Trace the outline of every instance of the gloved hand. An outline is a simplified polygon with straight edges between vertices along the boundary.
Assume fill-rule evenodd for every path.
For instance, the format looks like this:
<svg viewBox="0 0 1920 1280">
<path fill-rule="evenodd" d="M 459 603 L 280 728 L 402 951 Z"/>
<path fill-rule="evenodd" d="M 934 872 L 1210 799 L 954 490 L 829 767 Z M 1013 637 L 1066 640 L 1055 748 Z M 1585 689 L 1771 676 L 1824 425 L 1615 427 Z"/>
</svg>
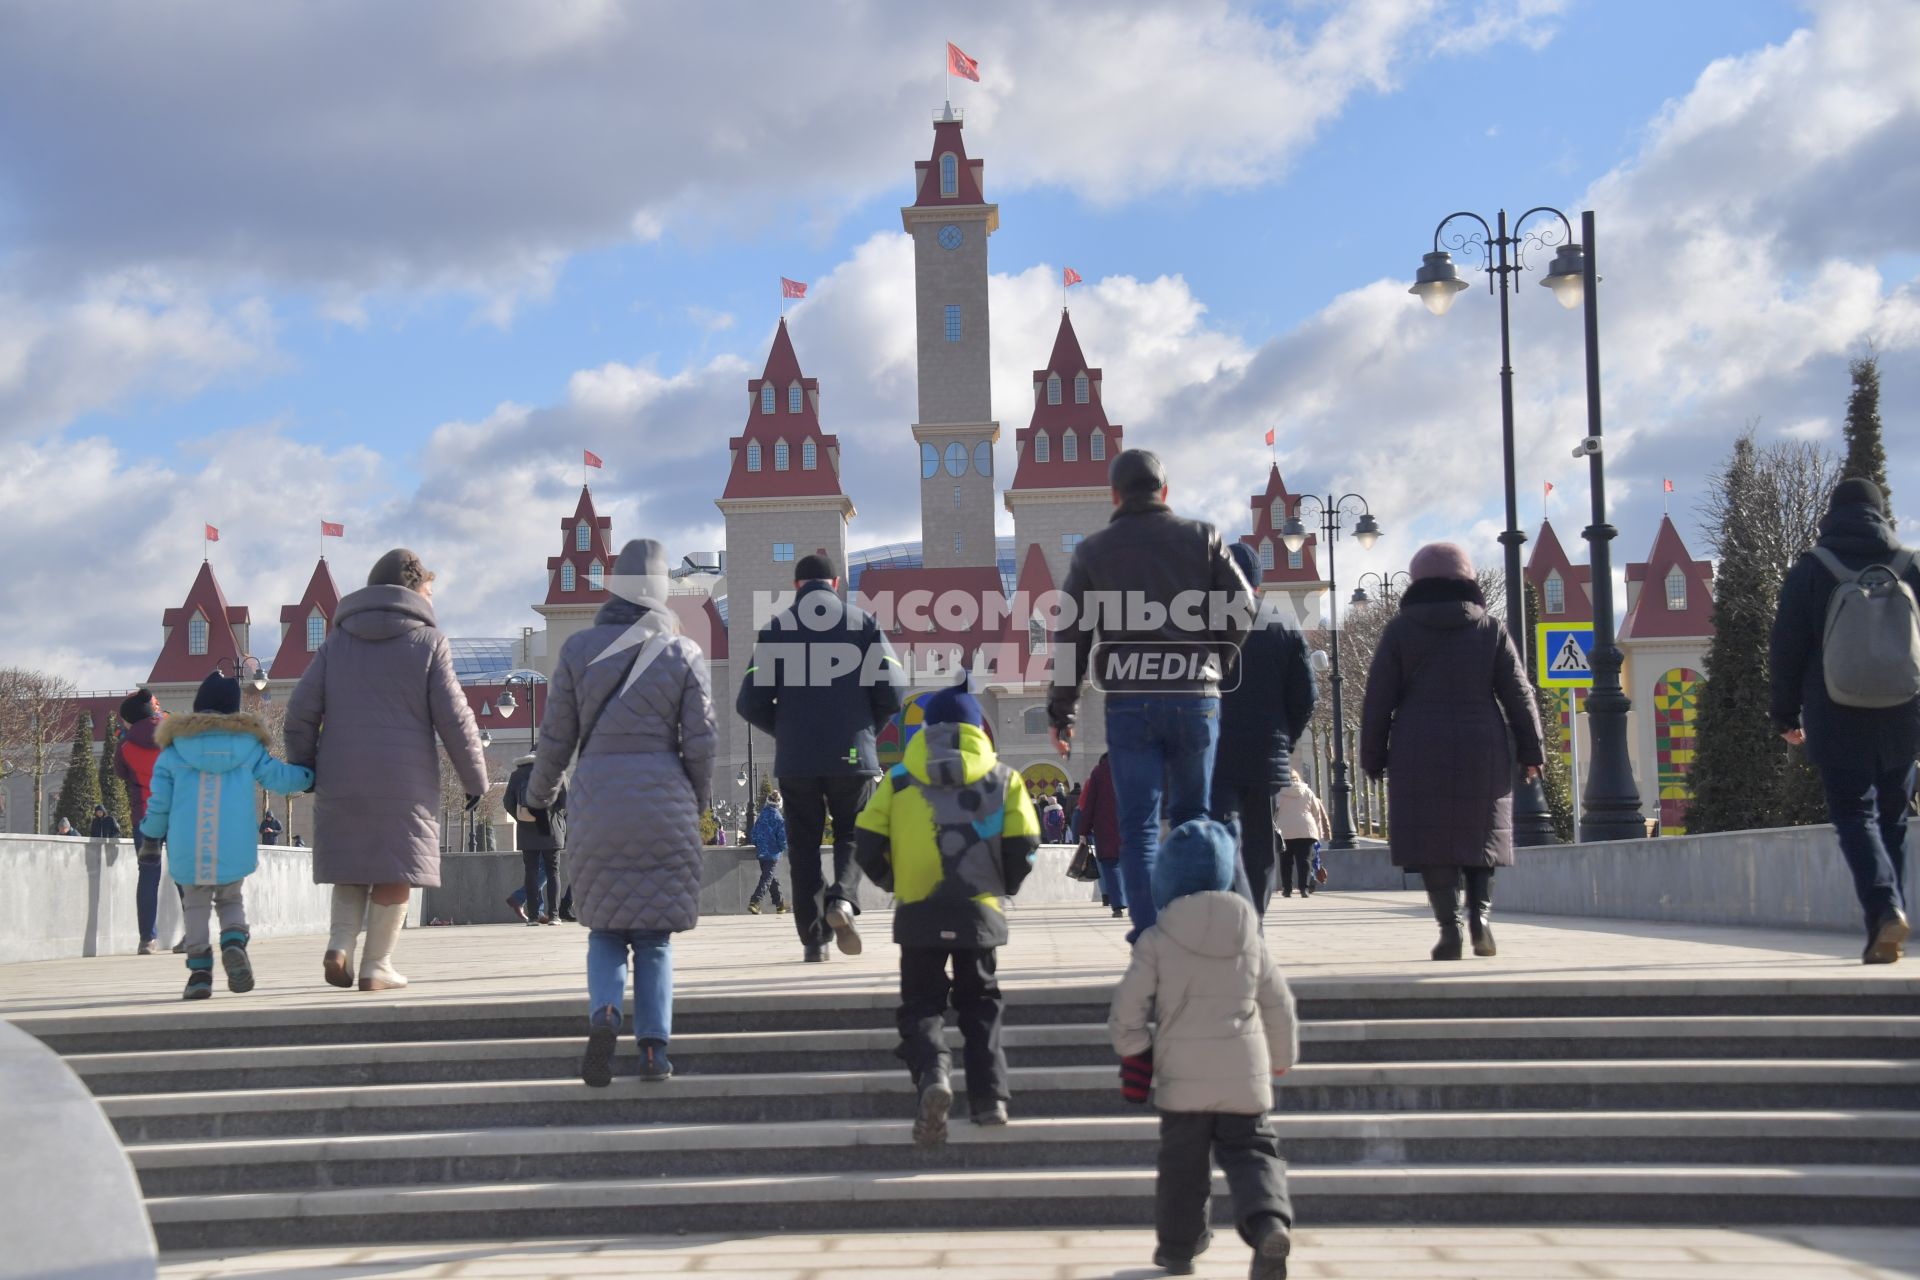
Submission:
<svg viewBox="0 0 1920 1280">
<path fill-rule="evenodd" d="M 1122 1057 L 1120 1070 L 1121 1090 L 1124 1098 L 1129 1102 L 1143 1104 L 1149 1101 L 1153 1070 L 1151 1049 L 1144 1053 Z"/>
<path fill-rule="evenodd" d="M 466 799 L 465 810 L 472 813 L 480 804 L 483 798 L 480 794 L 467 794 Z"/>
</svg>

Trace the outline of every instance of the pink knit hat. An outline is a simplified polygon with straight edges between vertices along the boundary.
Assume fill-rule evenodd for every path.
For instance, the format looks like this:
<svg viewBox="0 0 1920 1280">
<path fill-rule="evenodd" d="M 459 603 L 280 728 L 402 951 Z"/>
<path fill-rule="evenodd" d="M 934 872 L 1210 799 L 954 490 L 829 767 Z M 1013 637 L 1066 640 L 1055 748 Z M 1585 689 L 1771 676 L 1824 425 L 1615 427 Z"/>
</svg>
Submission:
<svg viewBox="0 0 1920 1280">
<path fill-rule="evenodd" d="M 1413 556 L 1409 568 L 1410 576 L 1416 581 L 1426 579 L 1457 579 L 1471 582 L 1475 580 L 1475 570 L 1467 553 L 1457 544 L 1442 542 L 1425 545 Z"/>
</svg>

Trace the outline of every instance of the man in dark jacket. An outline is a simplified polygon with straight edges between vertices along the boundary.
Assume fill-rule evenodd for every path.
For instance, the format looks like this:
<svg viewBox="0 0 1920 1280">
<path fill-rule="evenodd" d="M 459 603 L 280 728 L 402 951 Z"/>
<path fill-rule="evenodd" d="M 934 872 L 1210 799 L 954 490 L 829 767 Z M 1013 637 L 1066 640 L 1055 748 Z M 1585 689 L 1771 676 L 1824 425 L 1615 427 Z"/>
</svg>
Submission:
<svg viewBox="0 0 1920 1280">
<path fill-rule="evenodd" d="M 858 868 L 854 860 L 855 825 L 879 774 L 875 734 L 900 708 L 901 668 L 875 619 L 838 596 L 838 571 L 824 554 L 809 554 L 795 565 L 796 598 L 761 631 L 736 699 L 737 711 L 749 724 L 775 737 L 775 772 L 786 806 L 794 916 L 806 962 L 824 962 L 830 933 L 845 954 L 859 954 L 862 944 L 854 924 Z M 830 814 L 833 828 L 833 882 L 824 885 L 819 849 Z"/>
<path fill-rule="evenodd" d="M 156 735 L 164 716 L 150 690 L 140 689 L 123 700 L 118 712 L 126 727 L 115 753 L 114 773 L 123 782 L 127 793 L 137 859 L 136 914 L 140 935 L 139 954 L 156 954 L 158 894 L 162 871 L 162 840 L 144 838 L 139 832 L 151 789 L 152 771 L 160 753 Z"/>
<path fill-rule="evenodd" d="M 264 846 L 277 845 L 283 832 L 283 826 L 270 810 L 266 810 L 263 814 L 258 830 L 258 842 Z"/>
<path fill-rule="evenodd" d="M 106 811 L 105 806 L 96 804 L 89 833 L 90 839 L 118 839 L 121 833 L 116 819 Z"/>
<path fill-rule="evenodd" d="M 554 924 L 556 915 L 563 912 L 557 861 L 564 842 L 560 816 L 566 809 L 566 789 L 563 782 L 550 809 L 536 811 L 527 806 L 526 791 L 537 758 L 532 752 L 517 758 L 504 792 L 503 807 L 516 823 L 516 846 L 523 856 L 524 901 L 516 908 L 529 925 Z M 532 816 L 532 822 L 521 819 L 522 811 Z"/>
<path fill-rule="evenodd" d="M 1914 785 L 1916 752 L 1920 752 L 1920 697 L 1894 707 L 1870 709 L 1837 704 L 1828 694 L 1822 658 L 1827 605 L 1840 582 L 1816 554 L 1808 553 L 1789 572 L 1781 593 L 1771 639 L 1771 715 L 1775 727 L 1789 743 L 1804 744 L 1808 759 L 1820 770 L 1829 810 L 1863 910 L 1868 941 L 1862 960 L 1869 964 L 1893 963 L 1900 958 L 1911 927 L 1903 908 L 1909 799 Z M 1817 543 L 1851 572 L 1895 561 L 1902 553 L 1879 487 L 1869 480 L 1850 478 L 1836 486 Z M 1909 556 L 1900 580 L 1920 596 L 1920 570 Z"/>
<path fill-rule="evenodd" d="M 1251 631 L 1240 652 L 1237 679 L 1230 679 L 1221 699 L 1220 727 L 1211 792 L 1212 816 L 1237 836 L 1248 889 L 1257 915 L 1263 919 L 1273 891 L 1277 862 L 1272 814 L 1274 798 L 1291 776 L 1291 744 L 1307 726 L 1317 697 L 1305 642 L 1299 631 L 1276 617 Z M 1259 559 L 1250 546 L 1236 541 L 1229 550 L 1237 567 L 1250 583 L 1260 580 Z"/>
<path fill-rule="evenodd" d="M 1069 755 L 1081 683 L 1089 678 L 1104 692 L 1108 751 L 1119 808 L 1122 874 L 1136 938 L 1157 916 L 1151 888 L 1164 800 L 1170 826 L 1207 817 L 1223 674 L 1231 666 L 1250 625 L 1251 588 L 1228 554 L 1215 527 L 1175 516 L 1167 505 L 1168 479 L 1157 455 L 1133 448 L 1119 454 L 1109 470 L 1114 510 L 1108 526 L 1086 537 L 1075 550 L 1063 591 L 1072 620 L 1056 637 L 1054 683 L 1048 706 L 1054 744 L 1063 757 Z"/>
</svg>

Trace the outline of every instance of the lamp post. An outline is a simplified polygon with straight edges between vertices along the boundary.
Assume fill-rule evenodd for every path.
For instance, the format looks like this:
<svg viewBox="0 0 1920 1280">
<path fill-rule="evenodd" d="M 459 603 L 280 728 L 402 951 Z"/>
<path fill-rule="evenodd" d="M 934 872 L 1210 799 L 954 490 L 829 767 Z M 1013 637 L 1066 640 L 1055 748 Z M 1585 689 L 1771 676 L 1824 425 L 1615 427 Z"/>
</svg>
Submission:
<svg viewBox="0 0 1920 1280">
<path fill-rule="evenodd" d="M 1505 552 L 1505 593 L 1508 630 L 1519 653 L 1527 653 L 1521 553 L 1526 536 L 1518 527 L 1510 330 L 1510 297 L 1530 251 L 1558 247 L 1543 282 L 1566 308 L 1577 305 L 1584 285 L 1583 252 L 1564 213 L 1546 205 L 1527 210 L 1509 226 L 1505 208 L 1498 211 L 1496 227 L 1469 210 L 1449 214 L 1435 229 L 1432 251 L 1426 254 L 1409 292 L 1420 298 L 1434 316 L 1446 314 L 1458 293 L 1469 287 L 1453 264 L 1451 251 L 1477 251 L 1481 255 L 1491 291 L 1497 294 L 1501 353 L 1500 383 L 1506 527 L 1499 538 Z M 1513 785 L 1514 842 L 1523 847 L 1557 842 L 1542 782 L 1516 764 Z M 1536 215 L 1551 215 L 1559 223 L 1522 235 L 1522 228 Z M 1460 218 L 1472 221 L 1479 230 L 1457 231 L 1443 242 L 1448 226 Z"/>
<path fill-rule="evenodd" d="M 1362 496 L 1352 493 L 1340 497 L 1307 495 L 1294 500 L 1280 537 L 1290 553 L 1302 549 L 1309 534 L 1300 517 L 1308 502 L 1316 504 L 1326 541 L 1329 623 L 1333 639 L 1331 647 L 1331 678 L 1333 737 L 1331 849 L 1346 850 L 1354 848 L 1354 830 L 1352 812 L 1352 785 L 1345 753 L 1337 603 L 1337 580 L 1335 574 L 1335 547 L 1342 528 L 1341 518 L 1349 501 L 1359 505 L 1353 536 L 1363 549 L 1370 549 L 1381 535 L 1380 527 Z"/>
<path fill-rule="evenodd" d="M 502 681 L 503 692 L 495 704 L 496 709 L 503 718 L 511 719 L 519 705 L 512 692 L 512 688 L 516 683 L 526 685 L 529 708 L 529 751 L 536 750 L 540 718 L 537 700 L 537 687 L 545 679 L 536 672 L 529 670 L 516 670 L 509 673 Z"/>
<path fill-rule="evenodd" d="M 1373 598 L 1366 589 L 1366 583 L 1371 579 L 1381 593 L 1382 601 L 1388 609 L 1392 609 L 1396 599 L 1411 583 L 1411 576 L 1405 571 L 1394 571 L 1383 575 L 1377 572 L 1368 572 L 1361 575 L 1349 603 L 1355 607 L 1373 604 Z"/>
</svg>

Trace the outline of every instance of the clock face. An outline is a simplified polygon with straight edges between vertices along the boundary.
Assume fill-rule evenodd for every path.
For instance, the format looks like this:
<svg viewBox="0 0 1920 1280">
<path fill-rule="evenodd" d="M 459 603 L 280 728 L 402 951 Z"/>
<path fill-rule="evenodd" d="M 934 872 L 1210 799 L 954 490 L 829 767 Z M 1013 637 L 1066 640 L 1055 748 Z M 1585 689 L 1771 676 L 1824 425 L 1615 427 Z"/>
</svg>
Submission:
<svg viewBox="0 0 1920 1280">
<path fill-rule="evenodd" d="M 962 244 L 963 234 L 958 225 L 948 224 L 942 227 L 938 233 L 938 240 L 941 247 L 950 250 L 956 249 Z"/>
</svg>

